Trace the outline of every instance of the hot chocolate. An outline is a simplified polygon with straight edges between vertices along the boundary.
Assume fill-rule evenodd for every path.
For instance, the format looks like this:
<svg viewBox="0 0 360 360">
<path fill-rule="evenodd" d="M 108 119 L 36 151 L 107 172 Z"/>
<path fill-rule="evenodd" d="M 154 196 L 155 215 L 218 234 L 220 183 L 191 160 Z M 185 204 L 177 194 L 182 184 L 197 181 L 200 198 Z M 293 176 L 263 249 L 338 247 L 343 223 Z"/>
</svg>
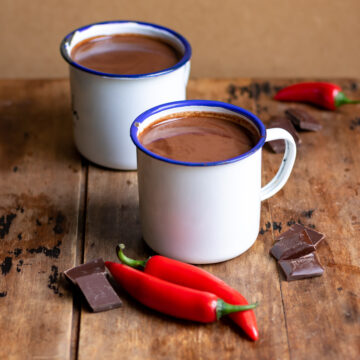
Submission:
<svg viewBox="0 0 360 360">
<path fill-rule="evenodd" d="M 71 57 L 74 61 L 83 66 L 90 69 L 105 73 L 123 75 L 145 74 L 160 71 L 172 67 L 181 59 L 182 55 L 178 50 L 164 40 L 157 38 L 139 34 L 117 34 L 115 35 L 99 36 L 87 39 L 81 42 L 75 46 L 71 53 Z"/>
<path fill-rule="evenodd" d="M 242 154 L 248 151 L 255 146 L 259 139 L 255 129 L 242 118 L 223 114 L 207 112 L 191 112 L 187 113 L 176 114 L 175 117 L 164 117 L 142 131 L 139 136 L 139 140 L 143 146 L 152 152 L 159 155 L 170 159 L 187 162 L 210 162 L 221 161 L 233 158 Z"/>
</svg>

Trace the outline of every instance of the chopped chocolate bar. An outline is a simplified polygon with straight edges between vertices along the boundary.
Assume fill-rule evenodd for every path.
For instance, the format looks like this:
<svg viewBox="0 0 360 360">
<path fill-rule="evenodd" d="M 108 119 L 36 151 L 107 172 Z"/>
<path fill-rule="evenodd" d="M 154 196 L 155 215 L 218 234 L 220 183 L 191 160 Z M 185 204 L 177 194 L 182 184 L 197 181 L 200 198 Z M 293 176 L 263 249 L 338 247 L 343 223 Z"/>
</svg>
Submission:
<svg viewBox="0 0 360 360">
<path fill-rule="evenodd" d="M 106 273 L 105 269 L 105 265 L 103 259 L 99 258 L 88 262 L 88 263 L 77 266 L 68 270 L 64 271 L 64 274 L 68 280 L 72 282 L 75 286 L 77 283 L 77 278 L 94 273 L 101 273 L 105 274 Z"/>
<path fill-rule="evenodd" d="M 286 109 L 285 113 L 289 118 L 296 128 L 303 130 L 314 131 L 318 131 L 322 129 L 322 125 L 317 122 L 309 113 L 304 110 L 296 108 Z"/>
<path fill-rule="evenodd" d="M 288 259 L 280 260 L 279 264 L 285 275 L 287 281 L 297 280 L 319 276 L 323 274 L 324 270 L 319 262 L 317 257 L 314 252 L 306 255 L 296 259 Z"/>
<path fill-rule="evenodd" d="M 93 312 L 98 312 L 113 309 L 121 306 L 122 302 L 121 300 L 109 282 L 105 274 L 100 272 L 97 272 L 87 275 L 76 278 L 76 282 L 86 299 Z"/>
<path fill-rule="evenodd" d="M 284 117 L 275 116 L 270 119 L 270 124 L 269 122 L 268 128 L 282 128 L 286 130 L 292 135 L 294 139 L 296 144 L 298 145 L 302 142 L 301 141 L 294 127 L 288 118 Z M 275 153 L 284 152 L 285 148 L 285 141 L 283 140 L 276 140 L 268 142 L 268 143 L 270 147 Z"/>
<path fill-rule="evenodd" d="M 63 272 L 67 279 L 80 289 L 87 301 L 91 309 L 95 312 L 109 310 L 121 306 L 122 304 L 121 300 L 108 281 L 106 273 L 105 266 L 103 259 L 99 258 L 67 270 Z"/>
<path fill-rule="evenodd" d="M 294 224 L 285 232 L 279 235 L 276 239 L 276 240 L 280 241 L 285 239 L 289 237 L 291 234 L 295 233 L 299 233 L 304 230 L 306 231 L 311 241 L 315 247 L 316 249 L 318 246 L 325 237 L 325 235 L 324 234 L 300 224 Z"/>
<path fill-rule="evenodd" d="M 290 232 L 281 240 L 276 242 L 273 246 L 270 251 L 271 255 L 275 257 L 277 260 L 298 258 L 314 251 L 315 251 L 315 247 L 309 237 L 307 232 L 304 229 L 300 232 Z"/>
</svg>

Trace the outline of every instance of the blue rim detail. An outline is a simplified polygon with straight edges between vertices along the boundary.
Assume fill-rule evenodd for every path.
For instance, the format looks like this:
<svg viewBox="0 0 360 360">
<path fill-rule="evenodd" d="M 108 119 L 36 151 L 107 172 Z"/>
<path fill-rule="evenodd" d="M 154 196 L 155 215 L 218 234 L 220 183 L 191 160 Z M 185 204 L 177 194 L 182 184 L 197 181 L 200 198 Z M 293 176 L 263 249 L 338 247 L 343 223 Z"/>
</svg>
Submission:
<svg viewBox="0 0 360 360">
<path fill-rule="evenodd" d="M 265 127 L 259 118 L 250 112 L 244 109 L 231 104 L 217 101 L 205 100 L 185 100 L 181 101 L 177 101 L 159 105 L 148 110 L 139 115 L 133 122 L 130 129 L 130 135 L 133 142 L 139 150 L 156 159 L 173 164 L 188 166 L 213 166 L 226 164 L 236 162 L 249 156 L 256 152 L 264 145 L 266 137 L 266 131 Z M 141 144 L 138 139 L 138 127 L 134 124 L 140 124 L 145 121 L 149 117 L 170 109 L 182 108 L 180 112 L 186 111 L 185 108 L 191 106 L 198 106 L 215 107 L 227 109 L 241 115 L 250 120 L 255 124 L 258 129 L 260 134 L 260 138 L 256 145 L 251 150 L 236 157 L 225 160 L 213 162 L 186 162 L 170 159 L 156 154 L 150 151 Z"/>
<path fill-rule="evenodd" d="M 116 20 L 114 21 L 107 21 L 89 24 L 82 27 L 76 29 L 64 37 L 60 45 L 60 51 L 62 56 L 70 65 L 75 67 L 81 70 L 92 74 L 101 76 L 105 77 L 118 78 L 126 78 L 131 79 L 152 77 L 161 75 L 166 74 L 175 70 L 181 67 L 190 60 L 192 52 L 191 46 L 189 42 L 181 35 L 175 31 L 165 27 L 151 23 L 137 21 L 125 20 Z M 106 73 L 101 72 L 87 68 L 73 61 L 69 55 L 66 50 L 65 45 L 70 42 L 73 36 L 77 32 L 81 32 L 86 30 L 93 26 L 111 24 L 124 24 L 126 23 L 133 23 L 146 26 L 151 27 L 165 31 L 173 35 L 180 40 L 183 45 L 185 49 L 184 54 L 180 61 L 173 66 L 169 68 L 159 71 L 151 73 L 130 75 L 126 75 Z"/>
</svg>

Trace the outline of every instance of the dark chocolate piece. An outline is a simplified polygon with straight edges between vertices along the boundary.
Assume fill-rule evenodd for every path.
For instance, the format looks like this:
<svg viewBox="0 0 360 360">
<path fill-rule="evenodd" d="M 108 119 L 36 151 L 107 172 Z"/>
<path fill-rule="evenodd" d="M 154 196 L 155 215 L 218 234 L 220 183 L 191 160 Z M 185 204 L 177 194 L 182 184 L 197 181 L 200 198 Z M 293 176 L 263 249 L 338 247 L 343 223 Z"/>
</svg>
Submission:
<svg viewBox="0 0 360 360">
<path fill-rule="evenodd" d="M 315 247 L 311 241 L 306 231 L 304 229 L 303 231 L 294 233 L 290 231 L 288 235 L 281 240 L 276 242 L 271 249 L 270 252 L 277 260 L 298 258 L 314 251 L 315 251 Z"/>
<path fill-rule="evenodd" d="M 287 281 L 297 280 L 319 276 L 323 274 L 324 270 L 319 262 L 317 257 L 314 252 L 306 255 L 296 259 L 279 260 L 279 264 L 285 275 Z"/>
<path fill-rule="evenodd" d="M 298 134 L 295 129 L 291 122 L 288 118 L 284 117 L 275 116 L 270 119 L 270 124 L 269 122 L 268 128 L 282 128 L 288 131 L 293 137 L 297 145 L 300 145 L 301 141 Z M 283 140 L 276 140 L 268 142 L 268 143 L 271 149 L 276 153 L 284 152 L 285 148 L 285 141 Z"/>
<path fill-rule="evenodd" d="M 122 302 L 121 300 L 109 282 L 105 274 L 98 272 L 76 278 L 76 282 L 86 299 L 93 312 L 98 312 L 113 309 L 121 306 Z"/>
<path fill-rule="evenodd" d="M 324 234 L 307 227 L 303 225 L 295 223 L 285 232 L 284 232 L 277 237 L 276 240 L 279 241 L 283 240 L 290 236 L 290 235 L 294 233 L 298 233 L 304 230 L 306 231 L 313 245 L 314 245 L 316 249 L 318 246 L 325 237 L 325 235 Z"/>
<path fill-rule="evenodd" d="M 76 285 L 77 283 L 77 278 L 94 273 L 101 273 L 105 274 L 106 273 L 105 266 L 103 259 L 99 258 L 91 261 L 85 264 L 80 265 L 65 271 L 64 270 L 64 274 L 69 281 Z"/>
<path fill-rule="evenodd" d="M 303 130 L 314 131 L 318 131 L 322 129 L 322 125 L 317 122 L 309 113 L 304 110 L 296 108 L 286 109 L 285 113 L 289 118 L 296 128 Z"/>
</svg>

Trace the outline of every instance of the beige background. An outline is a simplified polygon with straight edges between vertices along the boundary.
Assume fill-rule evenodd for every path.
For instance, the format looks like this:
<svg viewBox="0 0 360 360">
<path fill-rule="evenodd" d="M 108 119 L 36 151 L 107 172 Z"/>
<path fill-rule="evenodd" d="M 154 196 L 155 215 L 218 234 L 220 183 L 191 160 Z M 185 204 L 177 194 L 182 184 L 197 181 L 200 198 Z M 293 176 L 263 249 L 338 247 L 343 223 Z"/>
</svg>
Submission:
<svg viewBox="0 0 360 360">
<path fill-rule="evenodd" d="M 0 42 L 1 46 L 0 69 L 0 78 L 33 78 L 62 77 L 67 76 L 67 66 L 59 55 L 59 44 L 63 36 L 75 28 L 93 22 L 117 19 L 125 19 L 149 21 L 167 26 L 182 33 L 191 42 L 193 49 L 192 77 L 204 76 L 219 77 L 243 76 L 259 77 L 263 76 L 286 77 L 360 77 L 360 0 L 354 0 L 172 0 L 96 0 L 0 0 Z"/>
</svg>

